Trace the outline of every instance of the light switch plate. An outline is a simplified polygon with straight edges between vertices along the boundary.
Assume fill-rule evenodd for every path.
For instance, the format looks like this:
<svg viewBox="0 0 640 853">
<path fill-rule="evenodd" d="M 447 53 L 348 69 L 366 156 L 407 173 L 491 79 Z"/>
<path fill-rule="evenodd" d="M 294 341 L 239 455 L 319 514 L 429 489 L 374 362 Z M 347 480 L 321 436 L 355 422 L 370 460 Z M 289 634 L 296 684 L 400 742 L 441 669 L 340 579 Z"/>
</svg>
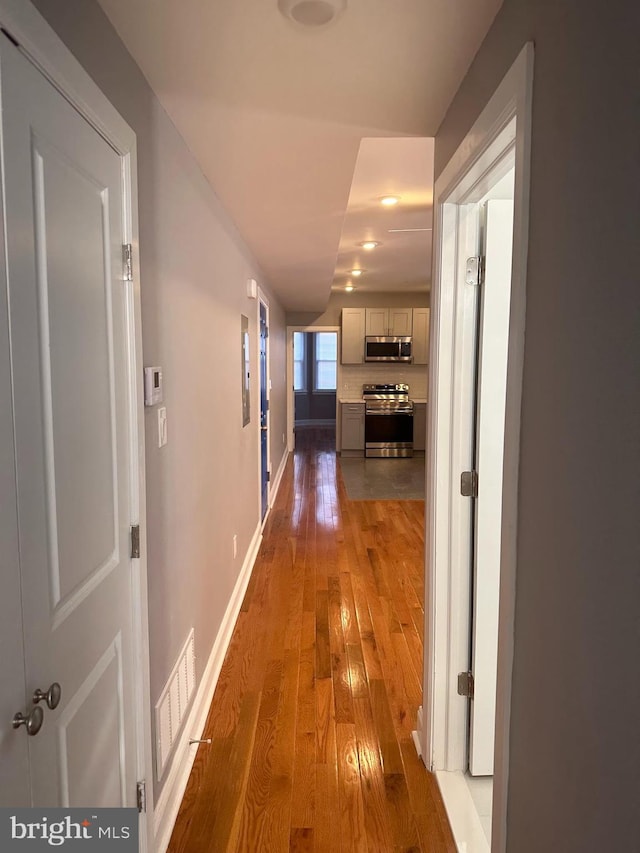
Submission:
<svg viewBox="0 0 640 853">
<path fill-rule="evenodd" d="M 167 444 L 167 420 L 166 407 L 163 406 L 158 409 L 158 447 L 162 447 Z"/>
<path fill-rule="evenodd" d="M 153 406 L 163 401 L 162 368 L 158 366 L 144 367 L 144 398 L 145 406 Z"/>
</svg>

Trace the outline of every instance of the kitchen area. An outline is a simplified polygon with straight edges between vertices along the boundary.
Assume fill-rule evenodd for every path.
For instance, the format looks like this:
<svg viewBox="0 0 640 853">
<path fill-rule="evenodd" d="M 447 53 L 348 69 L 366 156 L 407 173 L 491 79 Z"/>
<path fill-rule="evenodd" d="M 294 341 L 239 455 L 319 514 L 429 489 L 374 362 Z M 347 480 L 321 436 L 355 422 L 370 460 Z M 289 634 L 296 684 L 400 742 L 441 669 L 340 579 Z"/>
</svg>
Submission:
<svg viewBox="0 0 640 853">
<path fill-rule="evenodd" d="M 332 292 L 326 310 L 321 314 L 292 314 L 287 316 L 291 342 L 296 330 L 334 332 L 337 337 L 335 440 L 332 433 L 331 446 L 335 448 L 348 495 L 352 499 L 423 499 L 428 390 L 429 327 L 430 314 L 428 290 L 423 289 L 403 292 Z M 290 448 L 298 446 L 299 437 L 293 418 L 290 423 Z M 291 410 L 295 410 L 293 389 L 291 395 Z"/>
<path fill-rule="evenodd" d="M 294 404 L 295 366 L 293 354 L 293 338 L 296 333 L 335 333 L 337 343 L 335 377 L 335 447 L 344 472 L 347 460 L 366 461 L 368 470 L 396 472 L 414 457 L 424 471 L 427 417 L 433 181 L 433 139 L 365 138 L 361 139 L 346 213 L 344 218 L 328 301 L 318 314 L 303 310 L 302 304 L 304 292 L 300 291 L 300 310 L 286 314 L 290 348 L 289 449 L 296 447 L 294 411 L 303 407 Z"/>
<path fill-rule="evenodd" d="M 417 304 L 421 293 L 389 295 L 389 299 L 395 300 L 394 306 L 379 305 L 358 307 L 344 306 L 341 311 L 341 346 L 338 376 L 338 396 L 336 448 L 342 457 L 389 458 L 403 458 L 424 454 L 426 437 L 427 380 L 429 340 L 429 307 Z M 401 296 L 408 304 L 397 306 Z"/>
</svg>

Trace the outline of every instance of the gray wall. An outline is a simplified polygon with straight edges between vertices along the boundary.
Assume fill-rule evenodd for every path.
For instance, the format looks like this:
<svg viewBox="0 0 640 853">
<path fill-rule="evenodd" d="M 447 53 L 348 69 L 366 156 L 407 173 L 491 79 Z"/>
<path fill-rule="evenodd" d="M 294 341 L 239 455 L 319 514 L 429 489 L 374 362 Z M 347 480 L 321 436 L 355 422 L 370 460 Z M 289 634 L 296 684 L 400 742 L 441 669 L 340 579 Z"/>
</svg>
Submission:
<svg viewBox="0 0 640 853">
<path fill-rule="evenodd" d="M 257 302 L 246 297 L 246 280 L 251 276 L 266 286 L 256 265 L 185 144 L 94 0 L 36 0 L 36 5 L 137 134 L 138 148 L 141 276 L 144 362 L 163 366 L 168 425 L 168 446 L 157 448 L 156 409 L 146 412 L 147 529 L 152 704 L 156 702 L 191 627 L 195 626 L 197 674 L 200 678 L 217 634 L 244 557 L 259 520 L 259 476 Z M 284 315 L 274 297 L 270 297 L 272 408 L 272 466 L 275 473 L 283 454 L 286 417 Z M 240 314 L 248 315 L 251 323 L 253 375 L 251 425 L 241 428 Z M 233 561 L 232 534 L 238 534 L 238 557 Z"/>
<path fill-rule="evenodd" d="M 331 326 L 340 326 L 342 309 L 346 307 L 417 307 L 428 307 L 430 303 L 428 291 L 410 292 L 376 292 L 370 293 L 356 290 L 350 293 L 335 291 L 331 293 L 326 309 L 322 314 L 306 312 L 287 312 L 286 317 L 286 325 Z"/>
<path fill-rule="evenodd" d="M 638 4 L 623 2 L 595 3 L 582 0 L 506 0 L 436 136 L 435 158 L 438 176 L 526 41 L 535 40 L 531 198 L 519 501 L 517 591 L 508 809 L 508 850 L 512 853 L 596 853 L 637 849 L 637 815 L 640 786 L 640 683 L 637 672 L 640 645 L 639 402 L 640 350 L 640 284 L 635 258 L 638 249 L 640 72 L 637 43 L 640 21 Z"/>
</svg>

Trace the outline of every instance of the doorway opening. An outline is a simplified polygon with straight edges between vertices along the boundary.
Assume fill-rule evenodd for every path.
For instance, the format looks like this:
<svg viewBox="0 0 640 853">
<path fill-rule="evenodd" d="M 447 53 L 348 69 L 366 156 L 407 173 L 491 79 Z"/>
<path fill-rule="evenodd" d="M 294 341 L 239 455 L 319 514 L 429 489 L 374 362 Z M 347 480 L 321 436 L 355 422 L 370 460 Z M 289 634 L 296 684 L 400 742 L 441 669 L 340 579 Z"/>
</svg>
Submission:
<svg viewBox="0 0 640 853">
<path fill-rule="evenodd" d="M 419 718 L 416 745 L 428 767 L 435 771 L 458 847 L 477 852 L 506 850 L 506 806 L 514 619 L 519 439 L 524 334 L 533 45 L 527 44 L 436 183 L 435 201 L 436 253 L 432 299 L 432 339 L 428 439 L 424 707 Z"/>
<path fill-rule="evenodd" d="M 338 331 L 332 328 L 319 330 L 306 328 L 291 330 L 292 398 L 292 435 L 294 449 L 311 449 L 315 447 L 335 447 L 338 368 Z"/>
</svg>

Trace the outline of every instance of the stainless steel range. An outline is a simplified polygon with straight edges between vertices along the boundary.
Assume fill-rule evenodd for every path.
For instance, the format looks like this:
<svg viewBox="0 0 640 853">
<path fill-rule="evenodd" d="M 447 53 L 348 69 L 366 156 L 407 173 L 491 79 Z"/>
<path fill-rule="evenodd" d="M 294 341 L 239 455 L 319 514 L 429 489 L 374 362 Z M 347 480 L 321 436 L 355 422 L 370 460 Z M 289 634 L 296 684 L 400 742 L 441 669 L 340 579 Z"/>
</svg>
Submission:
<svg viewBox="0 0 640 853">
<path fill-rule="evenodd" d="M 405 384 L 364 384 L 363 389 L 363 397 L 365 404 L 365 457 L 413 457 L 413 420 L 414 408 L 413 403 L 409 398 L 409 387 Z"/>
</svg>

